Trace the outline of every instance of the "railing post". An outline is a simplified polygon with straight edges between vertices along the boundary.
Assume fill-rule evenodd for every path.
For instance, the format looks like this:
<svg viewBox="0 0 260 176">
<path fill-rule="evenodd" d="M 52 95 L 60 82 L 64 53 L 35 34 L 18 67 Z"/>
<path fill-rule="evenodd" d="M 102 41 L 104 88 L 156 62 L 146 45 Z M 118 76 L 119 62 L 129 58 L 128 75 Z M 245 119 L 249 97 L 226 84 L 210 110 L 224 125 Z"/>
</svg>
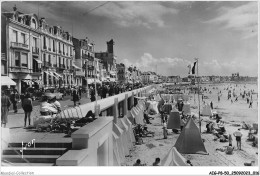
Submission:
<svg viewBox="0 0 260 176">
<path fill-rule="evenodd" d="M 125 94 L 125 96 L 123 108 L 124 116 L 127 115 L 128 107 L 128 94 Z"/>
<path fill-rule="evenodd" d="M 117 124 L 118 114 L 118 98 L 116 98 L 114 99 L 113 112 L 114 120 L 113 120 L 115 124 Z"/>
<path fill-rule="evenodd" d="M 132 92 L 131 101 L 131 107 L 135 106 L 134 105 L 134 92 Z"/>
<path fill-rule="evenodd" d="M 95 116 L 98 117 L 100 113 L 100 106 L 101 105 L 97 104 L 95 106 Z"/>
</svg>

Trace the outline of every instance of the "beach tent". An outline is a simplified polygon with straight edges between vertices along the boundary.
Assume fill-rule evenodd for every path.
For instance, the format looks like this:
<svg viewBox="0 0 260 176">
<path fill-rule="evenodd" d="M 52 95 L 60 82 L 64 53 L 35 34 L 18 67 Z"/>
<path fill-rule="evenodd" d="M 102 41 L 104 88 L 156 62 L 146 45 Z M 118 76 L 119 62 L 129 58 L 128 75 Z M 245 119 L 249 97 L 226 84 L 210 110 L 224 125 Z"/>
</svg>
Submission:
<svg viewBox="0 0 260 176">
<path fill-rule="evenodd" d="M 134 124 L 134 117 L 131 111 L 127 111 L 127 117 L 129 121 L 133 124 Z"/>
<path fill-rule="evenodd" d="M 187 103 L 184 103 L 183 108 L 183 114 L 186 115 L 191 115 L 190 103 L 189 102 L 185 102 Z"/>
<path fill-rule="evenodd" d="M 157 114 L 159 113 L 157 106 L 158 106 L 158 102 L 156 101 L 147 101 L 148 104 L 149 102 L 148 113 L 151 109 L 152 110 Z"/>
<path fill-rule="evenodd" d="M 180 115 L 178 111 L 171 111 L 170 114 L 167 125 L 167 129 L 180 129 L 180 122 L 181 118 L 180 120 Z"/>
<path fill-rule="evenodd" d="M 161 163 L 162 166 L 187 166 L 187 164 L 185 158 L 177 151 L 175 147 L 172 147 L 168 153 L 164 158 Z"/>
<path fill-rule="evenodd" d="M 195 124 L 191 117 L 186 125 L 182 130 L 181 134 L 179 136 L 174 146 L 175 146 L 178 151 L 183 154 L 207 154 L 205 147 L 201 138 L 201 135 L 198 128 Z"/>
<path fill-rule="evenodd" d="M 213 114 L 211 108 L 209 104 L 206 104 L 203 108 L 201 114 L 201 115 L 206 116 L 213 116 Z"/>
<path fill-rule="evenodd" d="M 124 157 L 129 155 L 129 150 L 127 142 L 127 140 L 124 134 L 124 130 L 120 128 L 117 124 L 114 123 L 113 126 L 113 131 L 119 138 L 118 142 L 119 152 L 123 154 L 123 158 Z"/>
<path fill-rule="evenodd" d="M 113 166 L 120 166 L 121 164 L 121 160 L 119 150 L 118 144 L 119 138 L 114 132 L 112 132 L 113 136 Z M 121 156 L 123 156 L 122 154 L 121 152 Z"/>
</svg>

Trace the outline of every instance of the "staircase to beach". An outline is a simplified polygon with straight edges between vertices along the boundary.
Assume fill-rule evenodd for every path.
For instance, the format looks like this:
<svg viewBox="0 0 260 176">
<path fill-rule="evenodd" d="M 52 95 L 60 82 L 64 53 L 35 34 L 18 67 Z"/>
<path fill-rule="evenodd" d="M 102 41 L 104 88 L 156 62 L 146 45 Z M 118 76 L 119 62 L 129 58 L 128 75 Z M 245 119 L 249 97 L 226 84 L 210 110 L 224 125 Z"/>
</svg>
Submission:
<svg viewBox="0 0 260 176">
<path fill-rule="evenodd" d="M 34 146 L 28 147 L 27 148 L 23 150 L 23 156 L 20 150 L 22 149 L 22 144 L 20 143 L 9 143 L 7 148 L 2 151 L 2 166 L 55 166 L 56 160 L 68 150 L 72 149 L 72 142 L 39 142 L 35 143 L 35 149 Z"/>
</svg>

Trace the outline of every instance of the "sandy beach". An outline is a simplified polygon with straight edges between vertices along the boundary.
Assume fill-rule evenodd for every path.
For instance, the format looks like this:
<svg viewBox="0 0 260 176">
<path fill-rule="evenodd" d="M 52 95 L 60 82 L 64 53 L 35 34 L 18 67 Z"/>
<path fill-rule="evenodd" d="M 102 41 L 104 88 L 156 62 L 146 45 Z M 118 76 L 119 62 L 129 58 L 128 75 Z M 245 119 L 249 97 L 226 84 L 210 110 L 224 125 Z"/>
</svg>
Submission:
<svg viewBox="0 0 260 176">
<path fill-rule="evenodd" d="M 222 118 L 225 123 L 225 128 L 228 134 L 234 134 L 232 133 L 242 126 L 234 126 L 234 124 L 242 124 L 242 121 L 250 124 L 254 123 L 258 123 L 258 110 L 257 95 L 258 94 L 253 94 L 253 103 L 252 108 L 249 108 L 249 104 L 247 104 L 246 99 L 241 99 L 240 92 L 252 90 L 257 93 L 257 84 L 229 84 L 202 84 L 201 87 L 210 90 L 203 93 L 203 95 L 209 97 L 203 100 L 207 103 L 213 102 L 213 112 L 216 111 Z M 202 121 L 201 136 L 205 141 L 204 142 L 205 147 L 209 155 L 189 154 L 182 154 L 187 160 L 189 159 L 194 166 L 244 166 L 244 163 L 249 163 L 254 160 L 257 166 L 258 164 L 258 147 L 253 147 L 251 141 L 247 141 L 248 130 L 241 129 L 242 137 L 242 150 L 237 150 L 235 138 L 233 136 L 233 146 L 235 146 L 235 150 L 233 155 L 226 155 L 224 152 L 216 151 L 217 148 L 223 148 L 224 146 L 228 146 L 228 142 L 222 143 L 218 140 L 214 142 L 214 134 L 204 133 L 206 129 L 206 123 L 209 119 L 209 117 L 201 116 Z M 148 124 L 148 131 L 155 131 L 155 136 L 143 138 L 144 144 L 140 145 L 136 145 L 123 165 L 132 166 L 137 159 L 140 159 L 142 163 L 151 166 L 156 157 L 164 158 L 170 149 L 175 143 L 179 135 L 172 132 L 173 131 L 168 130 L 168 138 L 163 140 L 163 132 L 161 123 L 161 119 L 158 117 L 151 121 L 152 124 Z M 194 95 L 190 94 L 191 113 L 198 114 L 198 104 L 198 96 L 196 93 L 194 101 Z M 234 102 L 235 98 L 232 95 L 233 103 L 231 103 L 231 100 L 227 100 L 228 92 L 226 89 L 228 87 L 233 90 L 234 88 L 236 93 L 239 97 L 237 102 Z M 218 101 L 217 94 L 221 90 L 222 95 L 219 103 Z M 202 110 L 203 104 L 200 100 L 201 108 Z M 198 127 L 198 119 L 196 123 Z"/>
</svg>

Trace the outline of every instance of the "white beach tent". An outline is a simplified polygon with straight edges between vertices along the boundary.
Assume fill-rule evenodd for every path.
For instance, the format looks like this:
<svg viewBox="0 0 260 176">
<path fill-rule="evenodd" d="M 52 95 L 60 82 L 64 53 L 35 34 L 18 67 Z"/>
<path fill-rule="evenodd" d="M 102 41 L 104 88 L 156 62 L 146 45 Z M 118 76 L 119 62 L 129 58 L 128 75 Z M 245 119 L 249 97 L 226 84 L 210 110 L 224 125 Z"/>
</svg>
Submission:
<svg viewBox="0 0 260 176">
<path fill-rule="evenodd" d="M 211 108 L 209 104 L 206 104 L 203 108 L 201 114 L 201 115 L 206 116 L 213 116 L 213 114 Z"/>
<path fill-rule="evenodd" d="M 147 101 L 148 104 L 149 102 L 148 112 L 151 110 L 155 111 L 157 115 L 159 112 L 157 106 L 158 106 L 158 102 L 156 101 Z"/>
<path fill-rule="evenodd" d="M 177 151 L 175 147 L 172 147 L 168 153 L 164 158 L 161 163 L 162 166 L 187 166 L 187 164 L 185 158 Z"/>
</svg>

